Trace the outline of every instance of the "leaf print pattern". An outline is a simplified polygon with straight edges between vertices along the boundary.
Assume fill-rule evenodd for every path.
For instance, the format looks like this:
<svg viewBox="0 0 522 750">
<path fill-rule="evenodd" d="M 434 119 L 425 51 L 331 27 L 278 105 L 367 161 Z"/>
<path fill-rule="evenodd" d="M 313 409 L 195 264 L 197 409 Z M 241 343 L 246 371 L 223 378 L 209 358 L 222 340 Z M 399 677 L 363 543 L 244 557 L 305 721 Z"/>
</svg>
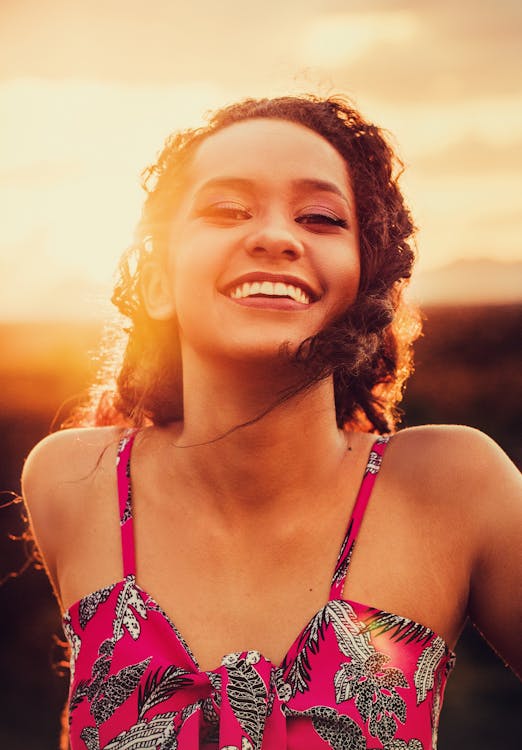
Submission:
<svg viewBox="0 0 522 750">
<path fill-rule="evenodd" d="M 148 710 L 168 699 L 175 691 L 188 685 L 192 682 L 188 671 L 173 666 L 169 666 L 163 671 L 159 669 L 155 672 L 148 675 L 143 686 L 140 686 L 138 692 L 138 715 L 141 719 Z"/>
<path fill-rule="evenodd" d="M 159 745 L 163 750 L 167 750 L 165 743 L 171 735 L 172 740 L 169 746 L 170 750 L 177 750 L 177 739 L 172 734 L 173 720 L 175 716 L 175 712 L 170 712 L 153 717 L 150 721 L 140 720 L 128 730 L 121 733 L 108 743 L 103 750 L 143 750 L 146 748 L 155 748 Z"/>
<path fill-rule="evenodd" d="M 406 720 L 406 702 L 396 691 L 397 687 L 406 688 L 408 684 L 401 670 L 384 666 L 389 660 L 389 656 L 375 651 L 366 661 L 353 660 L 349 663 L 342 664 L 335 677 L 336 691 L 336 700 L 340 703 L 353 699 L 361 717 L 368 726 L 370 734 L 384 743 L 393 739 L 398 727 L 397 720 L 404 724 Z"/>
<path fill-rule="evenodd" d="M 386 444 L 389 440 L 389 436 L 382 436 L 377 439 L 373 449 L 371 450 L 368 462 L 366 468 L 366 473 L 371 474 L 377 474 L 380 469 L 382 461 L 382 454 L 375 450 L 375 447 L 379 445 Z"/>
<path fill-rule="evenodd" d="M 341 598 L 355 541 L 385 447 L 383 441 L 375 442 L 336 565 L 328 603 L 313 616 L 298 636 L 279 668 L 256 651 L 230 653 L 215 670 L 201 671 L 185 640 L 159 604 L 136 584 L 130 469 L 131 438 L 123 442 L 118 474 L 124 579 L 92 593 L 72 606 L 64 616 L 64 630 L 71 645 L 72 666 L 69 708 L 71 750 L 193 750 L 198 747 L 210 750 L 267 750 L 281 746 L 291 750 L 319 746 L 339 750 L 435 750 L 438 714 L 448 673 L 454 664 L 450 652 L 432 631 L 410 620 Z"/>
<path fill-rule="evenodd" d="M 424 750 L 423 744 L 417 739 L 415 738 L 407 742 L 403 740 L 397 739 L 393 740 L 391 743 L 386 745 L 385 750 Z"/>
<path fill-rule="evenodd" d="M 97 728 L 89 726 L 83 728 L 80 736 L 87 750 L 100 750 L 99 735 Z"/>
<path fill-rule="evenodd" d="M 88 595 L 81 600 L 79 604 L 79 618 L 82 629 L 85 629 L 87 624 L 96 613 L 100 604 L 105 602 L 114 588 L 114 584 L 112 584 Z"/>
<path fill-rule="evenodd" d="M 246 737 L 243 737 L 242 740 L 241 744 L 241 748 L 240 748 L 236 745 L 228 745 L 224 746 L 219 750 L 253 750 L 253 747 Z"/>
<path fill-rule="evenodd" d="M 64 633 L 70 646 L 69 659 L 69 667 L 72 681 L 74 680 L 75 664 L 81 648 L 81 639 L 74 629 L 71 621 L 70 612 L 65 612 L 62 622 Z"/>
<path fill-rule="evenodd" d="M 348 529 L 347 535 L 346 535 L 340 550 L 337 560 L 333 579 L 333 583 L 338 585 L 344 583 L 355 544 L 354 540 L 350 545 L 349 551 L 346 554 L 346 550 L 349 541 L 353 524 L 353 520 L 351 520 Z"/>
<path fill-rule="evenodd" d="M 121 704 L 122 705 L 138 686 L 140 679 L 149 663 L 150 658 L 142 661 L 142 662 L 125 667 L 115 674 L 108 677 L 99 688 L 91 705 L 91 712 L 95 720 L 98 725 L 107 720 Z"/>
<path fill-rule="evenodd" d="M 302 633 L 299 644 L 299 651 L 297 656 L 294 660 L 286 678 L 286 682 L 290 687 L 292 695 L 296 695 L 296 693 L 304 693 L 308 688 L 310 680 L 310 666 L 309 655 L 317 653 L 319 649 L 321 639 L 323 639 L 325 628 L 328 623 L 328 606 L 318 612 L 311 620 Z M 283 671 L 286 665 L 283 664 Z"/>
<path fill-rule="evenodd" d="M 421 653 L 418 659 L 414 677 L 414 681 L 417 697 L 417 706 L 425 700 L 429 691 L 433 689 L 435 673 L 445 653 L 445 645 L 443 639 L 437 636 Z"/>
<path fill-rule="evenodd" d="M 363 624 L 357 617 L 355 612 L 348 602 L 331 601 L 327 606 L 328 617 L 333 626 L 339 648 L 343 655 L 362 662 L 366 661 L 373 654 L 373 650 L 369 633 L 365 632 Z"/>
<path fill-rule="evenodd" d="M 123 635 L 124 628 L 126 628 L 134 641 L 138 639 L 140 632 L 140 624 L 136 616 L 136 611 L 144 620 L 147 616 L 147 610 L 139 591 L 135 588 L 133 579 L 130 575 L 118 597 L 116 608 L 116 616 L 114 620 L 113 631 L 113 636 L 115 640 L 119 640 Z"/>
<path fill-rule="evenodd" d="M 399 642 L 404 639 L 408 643 L 417 643 L 426 644 L 432 637 L 432 632 L 426 627 L 407 618 L 377 610 L 369 610 L 370 614 L 365 619 L 366 630 L 372 634 L 378 635 L 387 632 L 392 640 Z"/>
<path fill-rule="evenodd" d="M 231 655 L 223 660 L 228 668 L 228 682 L 226 690 L 228 699 L 233 713 L 241 727 L 251 740 L 254 750 L 261 750 L 261 744 L 267 711 L 267 689 L 263 680 L 253 666 L 259 661 L 260 655 L 256 652 L 247 652 L 246 657 Z"/>
<path fill-rule="evenodd" d="M 318 706 L 302 711 L 298 711 L 283 707 L 285 715 L 291 717 L 304 717 L 311 718 L 313 726 L 318 735 L 325 741 L 332 750 L 367 750 L 367 745 L 361 729 L 353 719 L 348 716 L 342 715 L 334 709 L 324 706 Z"/>
</svg>

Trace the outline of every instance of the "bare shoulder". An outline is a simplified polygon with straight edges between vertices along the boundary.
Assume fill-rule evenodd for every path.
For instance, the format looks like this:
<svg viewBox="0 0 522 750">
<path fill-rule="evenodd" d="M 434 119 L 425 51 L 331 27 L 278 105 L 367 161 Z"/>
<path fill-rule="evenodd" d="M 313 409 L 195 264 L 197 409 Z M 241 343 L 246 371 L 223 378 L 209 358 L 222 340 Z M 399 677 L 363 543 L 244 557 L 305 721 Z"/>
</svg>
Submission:
<svg viewBox="0 0 522 750">
<path fill-rule="evenodd" d="M 520 482 L 519 472 L 513 463 L 498 444 L 486 434 L 474 428 L 458 425 L 427 425 L 405 429 L 397 433 L 391 442 L 390 449 L 394 452 L 396 461 L 403 469 L 407 464 L 409 473 L 415 480 L 428 481 L 432 478 L 436 478 L 438 489 L 453 490 L 452 494 L 466 488 L 484 487 L 494 483 L 498 488 L 499 482 Z"/>
<path fill-rule="evenodd" d="M 513 624 L 522 620 L 522 478 L 518 469 L 499 446 L 491 438 L 477 430 L 458 426 L 428 426 L 405 430 L 396 435 L 390 448 L 395 454 L 394 471 L 410 477 L 416 500 L 435 509 L 432 518 L 441 517 L 446 537 L 451 539 L 450 556 L 454 564 L 464 565 L 469 572 L 468 599 L 468 614 L 493 647 L 514 670 L 522 677 L 522 642 Z"/>
<path fill-rule="evenodd" d="M 391 442 L 390 451 L 394 457 L 393 463 L 398 480 L 407 483 L 415 496 L 422 498 L 424 503 L 431 500 L 438 512 L 446 513 L 456 521 L 458 514 L 471 531 L 475 529 L 478 534 L 483 533 L 493 519 L 497 524 L 500 512 L 505 519 L 518 518 L 522 509 L 522 480 L 518 469 L 498 444 L 487 435 L 477 429 L 456 425 L 428 425 L 403 430 L 396 434 Z"/>
<path fill-rule="evenodd" d="M 64 545 L 76 535 L 79 520 L 88 502 L 93 507 L 96 503 L 96 499 L 114 480 L 114 464 L 122 429 L 113 427 L 70 429 L 51 434 L 38 443 L 32 450 L 25 461 L 22 474 L 22 492 L 29 515 L 33 534 L 42 554 L 52 581 L 56 585 L 57 560 Z"/>
<path fill-rule="evenodd" d="M 96 468 L 103 465 L 103 455 L 112 447 L 117 446 L 121 433 L 121 428 L 105 427 L 103 428 L 87 428 L 69 429 L 50 434 L 38 443 L 30 452 L 24 464 L 22 475 L 22 489 L 29 502 L 38 502 L 42 492 L 49 490 L 55 491 L 65 483 L 80 483 Z"/>
</svg>

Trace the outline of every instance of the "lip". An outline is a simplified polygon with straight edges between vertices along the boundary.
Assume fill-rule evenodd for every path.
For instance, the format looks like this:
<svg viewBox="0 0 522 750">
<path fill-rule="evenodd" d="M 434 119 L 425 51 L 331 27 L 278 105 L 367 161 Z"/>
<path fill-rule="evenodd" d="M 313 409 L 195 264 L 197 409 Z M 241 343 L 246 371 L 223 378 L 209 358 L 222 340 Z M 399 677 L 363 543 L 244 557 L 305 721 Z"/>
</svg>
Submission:
<svg viewBox="0 0 522 750">
<path fill-rule="evenodd" d="M 309 283 L 298 277 L 287 274 L 276 274 L 263 271 L 255 271 L 240 276 L 228 283 L 219 291 L 228 296 L 232 290 L 244 283 L 251 283 L 257 281 L 259 282 L 266 281 L 275 283 L 280 282 L 295 286 L 299 288 L 305 292 L 313 303 L 318 301 L 322 295 L 321 292 L 313 288 Z"/>
</svg>

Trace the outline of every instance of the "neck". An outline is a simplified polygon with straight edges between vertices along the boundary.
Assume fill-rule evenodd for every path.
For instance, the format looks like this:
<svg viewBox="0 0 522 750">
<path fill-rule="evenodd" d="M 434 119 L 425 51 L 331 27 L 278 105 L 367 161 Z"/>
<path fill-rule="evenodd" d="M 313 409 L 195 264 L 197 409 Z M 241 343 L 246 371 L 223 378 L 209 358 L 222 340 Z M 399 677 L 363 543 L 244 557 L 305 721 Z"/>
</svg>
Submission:
<svg viewBox="0 0 522 750">
<path fill-rule="evenodd" d="M 270 505 L 280 506 L 283 498 L 293 503 L 299 497 L 309 498 L 323 487 L 334 466 L 344 459 L 346 450 L 346 435 L 337 428 L 332 378 L 327 378 L 281 402 L 279 394 L 297 386 L 296 375 L 284 377 L 272 367 L 240 368 L 226 369 L 190 366 L 196 364 L 184 362 L 184 422 L 175 437 L 175 445 L 181 449 L 188 480 L 208 489 L 208 496 L 228 515 L 257 507 L 266 511 Z"/>
</svg>

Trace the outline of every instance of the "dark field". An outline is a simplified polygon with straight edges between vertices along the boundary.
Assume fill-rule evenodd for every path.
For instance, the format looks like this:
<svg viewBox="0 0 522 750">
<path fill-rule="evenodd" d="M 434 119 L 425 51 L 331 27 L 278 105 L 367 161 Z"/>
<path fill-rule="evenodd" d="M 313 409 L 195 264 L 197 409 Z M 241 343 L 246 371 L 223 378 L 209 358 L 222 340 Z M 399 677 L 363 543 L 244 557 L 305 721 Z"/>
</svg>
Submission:
<svg viewBox="0 0 522 750">
<path fill-rule="evenodd" d="M 520 335 L 522 328 L 522 306 L 471 308 L 439 308 L 426 311 L 425 334 L 417 346 L 417 370 L 410 383 L 404 405 L 404 425 L 451 422 L 469 424 L 489 433 L 520 467 L 522 463 L 522 395 Z M 60 664 L 63 655 L 59 614 L 43 572 L 30 568 L 16 578 L 8 575 L 23 568 L 26 558 L 23 542 L 9 539 L 22 533 L 21 505 L 7 505 L 0 512 L 0 577 L 5 579 L 0 591 L 0 749 L 5 750 L 57 750 L 59 716 L 66 697 L 66 675 Z M 96 347 L 100 332 L 91 326 L 36 324 L 0 325 L 0 341 L 3 359 L 0 365 L 0 400 L 1 450 L 0 489 L 4 490 L 4 503 L 9 503 L 9 491 L 18 493 L 22 461 L 32 445 L 47 433 L 60 405 L 86 388 L 93 371 L 88 352 Z M 449 682 L 439 736 L 439 750 L 492 750 L 517 747 L 522 733 L 522 686 L 472 629 L 467 627 L 457 648 L 457 668 Z M 520 632 L 521 623 L 512 624 Z"/>
</svg>

